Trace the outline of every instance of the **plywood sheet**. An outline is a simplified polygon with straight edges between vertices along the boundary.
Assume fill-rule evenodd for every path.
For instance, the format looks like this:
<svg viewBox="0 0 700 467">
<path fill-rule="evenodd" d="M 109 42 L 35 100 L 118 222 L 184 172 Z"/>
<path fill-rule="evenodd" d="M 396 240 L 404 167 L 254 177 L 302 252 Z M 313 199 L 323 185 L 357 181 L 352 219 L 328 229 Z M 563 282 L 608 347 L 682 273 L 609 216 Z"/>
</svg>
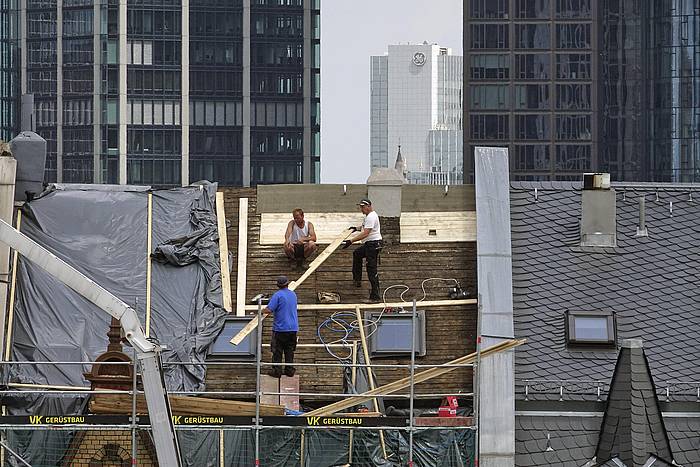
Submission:
<svg viewBox="0 0 700 467">
<path fill-rule="evenodd" d="M 401 243 L 433 243 L 456 242 L 476 242 L 476 211 L 442 212 L 403 212 L 400 219 L 400 235 Z"/>
<path fill-rule="evenodd" d="M 358 211 L 356 212 L 334 213 L 305 213 L 305 219 L 313 223 L 317 237 L 317 244 L 329 244 L 337 238 L 338 234 L 352 225 L 359 227 L 362 223 L 364 216 Z M 284 237 L 288 223 L 292 218 L 291 213 L 261 213 L 260 238 L 260 245 L 283 245 L 284 241 Z"/>
</svg>

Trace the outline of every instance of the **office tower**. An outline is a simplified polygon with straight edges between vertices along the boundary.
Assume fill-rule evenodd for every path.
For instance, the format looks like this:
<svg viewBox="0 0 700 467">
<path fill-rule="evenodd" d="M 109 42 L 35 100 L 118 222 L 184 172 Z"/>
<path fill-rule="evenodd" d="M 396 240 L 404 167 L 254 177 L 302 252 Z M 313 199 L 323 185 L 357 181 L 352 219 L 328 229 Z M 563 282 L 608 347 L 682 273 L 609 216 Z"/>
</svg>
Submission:
<svg viewBox="0 0 700 467">
<path fill-rule="evenodd" d="M 462 184 L 462 56 L 452 55 L 451 49 L 432 44 L 424 43 L 419 45 L 409 44 L 389 45 L 387 55 L 371 57 L 370 162 L 371 167 L 384 167 L 393 166 L 399 147 L 408 169 L 407 178 L 410 183 L 439 184 Z"/>
<path fill-rule="evenodd" d="M 17 72 L 19 57 L 17 25 L 18 16 L 17 5 L 18 0 L 0 0 L 0 140 L 9 141 L 15 136 L 19 118 L 19 76 Z"/>
<path fill-rule="evenodd" d="M 21 94 L 33 93 L 36 131 L 48 141 L 46 181 L 181 185 L 205 178 L 226 185 L 317 182 L 320 162 L 319 133 L 320 0 L 105 0 L 20 0 L 19 22 L 27 26 L 19 30 Z"/>
<path fill-rule="evenodd" d="M 697 181 L 700 152 L 698 137 L 698 96 L 700 92 L 700 57 L 696 52 L 700 39 L 700 11 L 690 2 L 671 0 L 648 2 L 620 0 L 464 0 L 465 96 L 465 165 L 470 177 L 473 173 L 473 148 L 480 145 L 505 146 L 509 148 L 511 173 L 514 179 L 578 179 L 583 171 L 610 172 L 613 179 L 631 181 Z"/>
</svg>

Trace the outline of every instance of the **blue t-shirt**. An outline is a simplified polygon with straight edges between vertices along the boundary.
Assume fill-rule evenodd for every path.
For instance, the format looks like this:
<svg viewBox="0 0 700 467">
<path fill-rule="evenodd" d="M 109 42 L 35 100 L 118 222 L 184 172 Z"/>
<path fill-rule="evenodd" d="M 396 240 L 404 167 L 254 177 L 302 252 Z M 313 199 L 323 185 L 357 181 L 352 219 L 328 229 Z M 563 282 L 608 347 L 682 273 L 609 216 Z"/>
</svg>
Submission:
<svg viewBox="0 0 700 467">
<path fill-rule="evenodd" d="M 294 332 L 298 331 L 297 302 L 297 297 L 294 291 L 284 288 L 277 291 L 271 298 L 267 306 L 273 313 L 274 318 L 273 325 L 273 331 L 278 332 Z"/>
</svg>

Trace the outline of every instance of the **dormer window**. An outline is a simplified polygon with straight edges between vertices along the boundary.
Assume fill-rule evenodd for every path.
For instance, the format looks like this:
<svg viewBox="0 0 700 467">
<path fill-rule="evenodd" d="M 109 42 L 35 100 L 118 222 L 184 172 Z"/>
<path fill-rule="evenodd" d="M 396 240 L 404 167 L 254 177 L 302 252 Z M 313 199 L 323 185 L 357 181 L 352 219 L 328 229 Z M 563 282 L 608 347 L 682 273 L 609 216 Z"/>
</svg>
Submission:
<svg viewBox="0 0 700 467">
<path fill-rule="evenodd" d="M 610 311 L 578 311 L 574 312 L 568 311 L 566 315 L 566 330 L 567 344 L 571 346 L 595 346 L 614 347 L 616 343 L 616 334 L 615 315 Z"/>
</svg>

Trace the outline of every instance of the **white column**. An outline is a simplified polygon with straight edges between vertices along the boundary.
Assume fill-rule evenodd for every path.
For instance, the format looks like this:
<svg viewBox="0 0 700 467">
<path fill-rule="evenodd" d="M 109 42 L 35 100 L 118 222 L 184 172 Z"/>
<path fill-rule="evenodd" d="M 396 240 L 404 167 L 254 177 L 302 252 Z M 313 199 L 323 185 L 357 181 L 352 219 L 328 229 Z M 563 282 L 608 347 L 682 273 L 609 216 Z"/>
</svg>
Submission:
<svg viewBox="0 0 700 467">
<path fill-rule="evenodd" d="M 312 36 L 311 13 L 312 4 L 313 0 L 304 0 L 303 3 L 303 75 L 303 117 L 304 121 L 302 147 L 303 147 L 302 178 L 302 183 L 310 183 L 311 179 L 311 106 L 312 54 L 314 53 Z"/>
<path fill-rule="evenodd" d="M 251 111 L 251 29 L 251 0 L 243 0 L 243 73 L 242 77 L 243 81 L 243 112 L 242 145 L 242 183 L 244 187 L 249 187 L 251 183 L 251 150 L 250 139 L 251 121 L 250 117 Z"/>
<path fill-rule="evenodd" d="M 56 83 L 57 87 L 56 98 L 56 143 L 57 165 L 57 172 L 56 179 L 58 183 L 62 182 L 62 175 L 63 163 L 62 159 L 63 151 L 63 135 L 62 131 L 63 115 L 63 81 L 62 76 L 63 65 L 62 42 L 62 12 L 63 14 L 62 0 L 57 2 L 57 20 L 56 30 L 57 42 L 56 46 L 57 74 L 57 78 Z"/>
<path fill-rule="evenodd" d="M 12 225 L 14 200 L 16 167 L 16 161 L 10 152 L 6 152 L 9 148 L 9 144 L 4 143 L 2 148 L 0 148 L 0 219 Z M 9 269 L 10 249 L 8 245 L 4 244 L 0 244 L 0 329 L 4 330 L 6 318 L 7 301 L 9 284 Z M 5 333 L 2 331 L 0 339 L 0 348 L 4 350 L 5 337 Z"/>
<path fill-rule="evenodd" d="M 100 97 L 101 93 L 101 64 L 102 56 L 100 31 L 101 33 L 101 4 L 100 0 L 94 0 L 93 15 L 93 154 L 93 183 L 103 183 L 101 171 L 102 138 L 101 125 L 101 101 Z"/>
<path fill-rule="evenodd" d="M 127 121 L 126 117 L 127 109 L 127 64 L 128 60 L 127 55 L 127 0 L 119 0 L 118 19 L 118 25 L 119 31 L 118 35 L 119 59 L 119 86 L 118 117 L 119 139 L 118 143 L 119 153 L 119 184 L 127 184 Z"/>
<path fill-rule="evenodd" d="M 181 41 L 181 112 L 180 120 L 181 124 L 181 151 L 182 155 L 181 162 L 181 183 L 183 187 L 189 185 L 189 115 L 190 117 L 189 104 L 190 103 L 189 94 L 189 0 L 182 0 L 181 23 L 182 36 Z"/>
</svg>

